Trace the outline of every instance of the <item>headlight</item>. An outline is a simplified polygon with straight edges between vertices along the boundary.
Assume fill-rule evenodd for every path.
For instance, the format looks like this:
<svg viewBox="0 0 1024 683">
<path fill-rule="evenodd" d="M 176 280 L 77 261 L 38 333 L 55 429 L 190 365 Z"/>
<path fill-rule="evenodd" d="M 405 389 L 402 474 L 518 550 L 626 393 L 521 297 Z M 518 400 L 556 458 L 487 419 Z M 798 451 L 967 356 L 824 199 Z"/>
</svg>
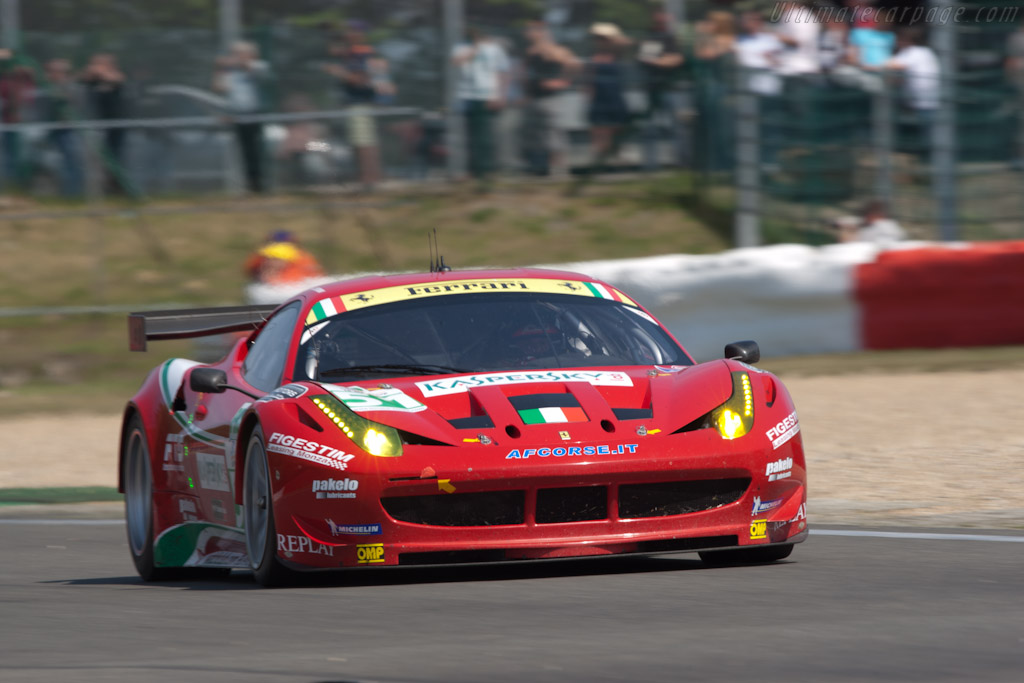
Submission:
<svg viewBox="0 0 1024 683">
<path fill-rule="evenodd" d="M 402 443 L 397 431 L 393 428 L 372 421 L 362 417 L 347 408 L 340 400 L 328 395 L 323 395 L 312 398 L 313 403 L 351 440 L 359 447 L 372 455 L 380 457 L 396 457 L 402 455 Z"/>
<path fill-rule="evenodd" d="M 711 412 L 711 421 L 713 425 L 724 439 L 732 440 L 743 436 L 749 432 L 752 426 L 754 417 L 753 397 L 749 374 L 742 371 L 732 372 L 733 392 L 730 398 L 721 406 Z"/>
</svg>

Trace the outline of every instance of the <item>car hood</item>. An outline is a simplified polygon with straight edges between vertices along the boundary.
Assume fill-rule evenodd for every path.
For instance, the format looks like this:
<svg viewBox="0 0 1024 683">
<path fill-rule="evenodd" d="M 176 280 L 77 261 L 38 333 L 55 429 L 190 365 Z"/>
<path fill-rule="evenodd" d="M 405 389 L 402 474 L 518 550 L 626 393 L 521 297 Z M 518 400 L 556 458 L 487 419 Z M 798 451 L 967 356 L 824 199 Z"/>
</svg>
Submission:
<svg viewBox="0 0 1024 683">
<path fill-rule="evenodd" d="M 590 368 L 510 371 L 425 377 L 390 378 L 386 380 L 340 384 L 319 383 L 320 388 L 342 400 L 350 409 L 371 420 L 423 438 L 420 443 L 458 444 L 485 436 L 497 439 L 510 435 L 545 438 L 555 426 L 571 431 L 572 441 L 604 440 L 620 429 L 639 427 L 668 434 L 678 431 L 725 402 L 733 391 L 728 362 L 715 361 L 693 366 L 661 366 L 618 369 Z"/>
</svg>

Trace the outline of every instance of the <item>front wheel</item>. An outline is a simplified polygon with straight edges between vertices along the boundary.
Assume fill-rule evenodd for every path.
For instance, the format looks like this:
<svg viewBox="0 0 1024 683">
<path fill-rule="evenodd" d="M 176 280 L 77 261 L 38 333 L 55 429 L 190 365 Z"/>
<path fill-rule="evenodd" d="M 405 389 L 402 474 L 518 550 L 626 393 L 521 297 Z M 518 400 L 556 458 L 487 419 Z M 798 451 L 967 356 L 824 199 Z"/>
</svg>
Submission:
<svg viewBox="0 0 1024 683">
<path fill-rule="evenodd" d="M 748 564 L 761 564 L 773 562 L 787 558 L 793 552 L 794 544 L 785 544 L 762 547 L 716 551 L 704 551 L 698 553 L 703 563 L 715 566 L 722 566 Z"/>
<path fill-rule="evenodd" d="M 291 573 L 277 559 L 277 542 L 268 464 L 262 427 L 257 426 L 251 435 L 246 453 L 243 489 L 243 509 L 246 542 L 250 566 L 258 583 L 268 587 L 284 585 L 288 582 Z"/>
</svg>

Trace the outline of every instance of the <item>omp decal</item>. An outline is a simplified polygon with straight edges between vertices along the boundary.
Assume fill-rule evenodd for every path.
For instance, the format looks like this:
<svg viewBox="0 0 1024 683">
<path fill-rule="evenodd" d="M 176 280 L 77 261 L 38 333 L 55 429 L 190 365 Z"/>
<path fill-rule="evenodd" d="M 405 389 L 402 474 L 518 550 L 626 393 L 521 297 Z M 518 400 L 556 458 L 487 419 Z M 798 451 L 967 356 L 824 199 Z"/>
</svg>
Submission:
<svg viewBox="0 0 1024 683">
<path fill-rule="evenodd" d="M 349 461 L 353 459 L 354 455 L 345 453 L 332 447 L 292 436 L 274 432 L 267 441 L 266 451 L 301 459 L 342 470 L 346 469 Z"/>
<path fill-rule="evenodd" d="M 155 539 L 153 548 L 155 565 L 159 567 L 204 566 L 233 567 L 248 567 L 248 559 L 244 535 L 240 529 L 216 524 L 201 522 L 186 522 L 167 528 Z"/>
<path fill-rule="evenodd" d="M 767 538 L 767 520 L 754 520 L 750 522 L 749 535 L 750 540 L 758 540 Z"/>
<path fill-rule="evenodd" d="M 565 447 L 530 449 L 513 449 L 506 455 L 506 459 L 525 459 L 535 455 L 542 458 L 549 457 L 604 455 L 617 455 L 626 453 L 635 454 L 639 444 L 619 444 L 617 445 L 605 445 L 574 447 Z"/>
<path fill-rule="evenodd" d="M 305 324 L 309 325 L 342 312 L 378 305 L 435 296 L 485 292 L 524 292 L 565 294 L 606 299 L 621 302 L 636 308 L 636 303 L 614 288 L 596 283 L 542 278 L 484 279 L 459 280 L 388 287 L 321 299 L 314 304 L 307 316 Z"/>
<path fill-rule="evenodd" d="M 327 384 L 323 387 L 354 412 L 377 411 L 418 412 L 426 409 L 426 406 L 397 388 L 383 389 L 375 388 L 371 389 L 355 386 L 345 386 Z"/>
<path fill-rule="evenodd" d="M 595 386 L 613 386 L 628 387 L 633 385 L 630 376 L 624 372 L 590 371 L 551 371 L 509 373 L 499 372 L 447 378 L 415 383 L 425 398 L 464 392 L 473 387 L 483 386 L 551 382 L 586 382 Z"/>
<path fill-rule="evenodd" d="M 384 555 L 384 549 L 383 544 L 360 544 L 356 546 L 357 550 L 357 563 L 362 564 L 366 564 L 381 563 L 385 562 Z"/>
<path fill-rule="evenodd" d="M 773 462 L 767 463 L 765 473 L 769 481 L 774 481 L 784 479 L 791 476 L 791 470 L 793 462 L 792 458 L 785 458 Z"/>
<path fill-rule="evenodd" d="M 800 431 L 797 415 L 794 411 L 766 432 L 766 437 L 772 441 L 773 450 L 777 449 L 790 440 Z"/>
<path fill-rule="evenodd" d="M 183 359 L 172 359 L 165 362 L 160 371 L 160 388 L 162 396 L 169 413 L 184 431 L 194 439 L 215 445 L 223 446 L 226 442 L 225 438 L 193 426 L 191 419 L 187 419 L 181 414 L 172 408 L 175 393 L 181 385 L 184 374 L 187 370 L 200 364 L 194 361 Z"/>
<path fill-rule="evenodd" d="M 330 519 L 326 520 L 333 536 L 347 535 L 382 535 L 382 528 L 381 524 L 369 524 L 355 525 L 351 524 L 347 525 L 344 524 L 340 525 L 335 523 Z"/>
</svg>

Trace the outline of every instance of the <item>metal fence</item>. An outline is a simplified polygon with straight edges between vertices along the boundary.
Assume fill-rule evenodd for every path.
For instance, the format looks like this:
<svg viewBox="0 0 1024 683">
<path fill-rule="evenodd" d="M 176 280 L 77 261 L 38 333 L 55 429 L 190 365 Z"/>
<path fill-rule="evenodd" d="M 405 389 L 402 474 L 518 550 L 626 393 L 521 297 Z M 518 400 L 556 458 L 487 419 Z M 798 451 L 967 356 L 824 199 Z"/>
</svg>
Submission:
<svg viewBox="0 0 1024 683">
<path fill-rule="evenodd" d="M 587 26 L 597 20 L 616 20 L 627 35 L 643 36 L 651 8 L 666 7 L 675 18 L 687 63 L 674 87 L 675 117 L 652 124 L 637 117 L 610 171 L 639 171 L 670 167 L 680 170 L 680 191 L 689 206 L 711 220 L 730 224 L 738 245 L 794 239 L 813 243 L 834 240 L 829 221 L 879 198 L 914 237 L 995 239 L 1024 236 L 1024 195 L 1018 191 L 1021 96 L 1004 71 L 1008 36 L 1016 27 L 1005 11 L 992 18 L 983 11 L 1015 9 L 1016 2 L 931 0 L 927 7 L 967 11 L 962 21 L 931 24 L 931 42 L 942 61 L 942 106 L 927 127 L 902 105 L 901 84 L 894 76 L 878 76 L 876 89 L 829 78 L 790 80 L 775 96 L 750 92 L 750 76 L 728 59 L 706 64 L 694 52 L 696 19 L 722 3 L 675 0 L 664 2 L 414 0 L 274 3 L 221 0 L 186 22 L 151 5 L 93 2 L 77 24 L 60 12 L 43 13 L 23 0 L 0 0 L 0 36 L 35 65 L 58 55 L 79 63 L 98 50 L 119 54 L 130 83 L 129 120 L 92 122 L 82 106 L 79 139 L 84 155 L 89 199 L 105 196 L 104 176 L 119 175 L 135 196 L 179 195 L 197 192 L 240 192 L 243 182 L 235 136 L 210 85 L 213 61 L 229 42 L 243 36 L 255 42 L 274 69 L 273 113 L 264 117 L 271 185 L 275 189 L 330 187 L 357 179 L 354 155 L 344 126 L 346 113 L 336 87 L 323 71 L 327 20 L 358 16 L 368 21 L 371 40 L 388 59 L 398 92 L 396 103 L 376 108 L 385 177 L 417 182 L 461 176 L 465 161 L 462 125 L 453 93 L 449 52 L 469 23 L 501 38 L 512 55 L 522 54 L 524 22 L 545 17 L 560 41 L 587 56 Z M 56 193 L 61 161 L 48 134 L 54 127 L 29 110 L 22 124 L 0 126 L 22 142 L 24 173 L 34 194 Z M 516 97 L 497 120 L 499 167 L 506 174 L 525 173 L 524 143 L 532 132 Z M 571 168 L 584 173 L 592 161 L 584 89 L 578 88 L 563 97 Z M 123 129 L 127 152 L 122 168 L 114 168 L 103 152 L 104 130 Z M 626 94 L 634 113 L 646 109 L 641 77 L 633 67 Z"/>
</svg>

